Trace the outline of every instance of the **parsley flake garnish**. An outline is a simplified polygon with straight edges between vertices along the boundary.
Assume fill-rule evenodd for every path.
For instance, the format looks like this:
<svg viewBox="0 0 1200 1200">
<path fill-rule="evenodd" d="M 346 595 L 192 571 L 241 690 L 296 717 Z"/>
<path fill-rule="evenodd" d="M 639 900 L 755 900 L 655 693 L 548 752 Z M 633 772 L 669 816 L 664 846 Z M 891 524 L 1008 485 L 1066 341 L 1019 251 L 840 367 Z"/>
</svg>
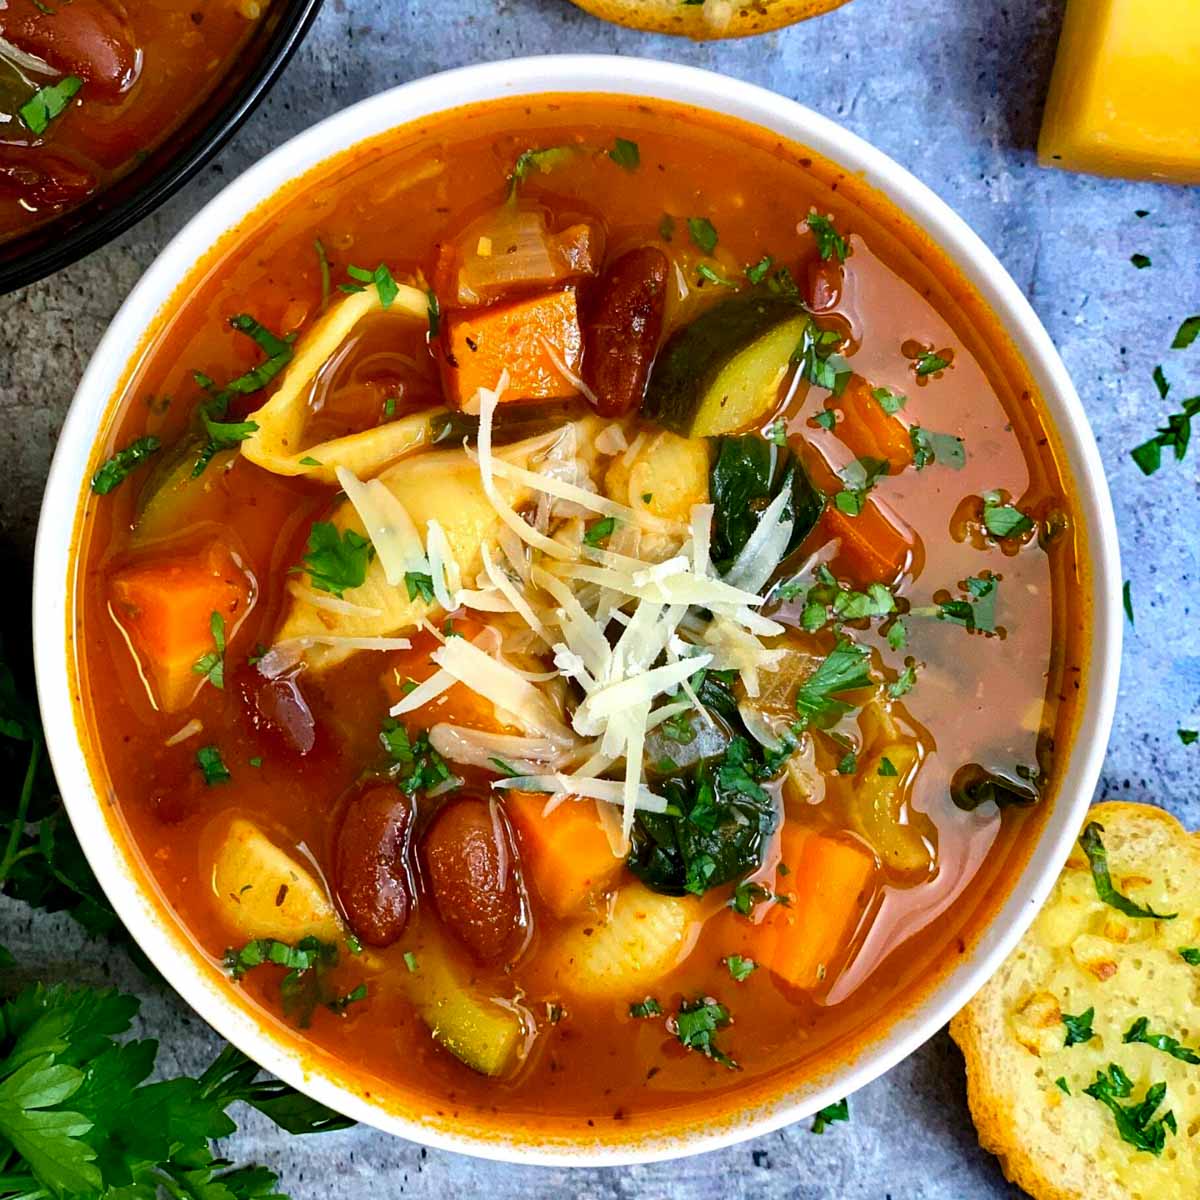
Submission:
<svg viewBox="0 0 1200 1200">
<path fill-rule="evenodd" d="M 1011 504 L 1003 501 L 999 492 L 991 491 L 983 495 L 983 519 L 985 528 L 990 535 L 997 539 L 1020 537 L 1034 529 L 1034 523 L 1031 518 Z"/>
<path fill-rule="evenodd" d="M 219 748 L 215 744 L 199 748 L 196 753 L 196 761 L 207 786 L 213 786 L 218 784 L 227 783 L 231 780 L 231 775 L 222 758 Z"/>
<path fill-rule="evenodd" d="M 1152 265 L 1152 260 L 1143 253 L 1138 252 L 1131 255 L 1130 261 L 1134 267 L 1140 270 L 1148 268 Z"/>
<path fill-rule="evenodd" d="M 728 287 L 736 289 L 738 285 L 735 281 L 723 276 L 707 264 L 701 262 L 696 269 L 700 280 L 716 285 Z"/>
<path fill-rule="evenodd" d="M 224 656 L 226 645 L 224 617 L 218 612 L 213 611 L 210 617 L 210 627 L 215 649 L 206 653 L 193 666 L 193 671 L 206 677 L 209 682 L 218 689 L 224 689 Z"/>
<path fill-rule="evenodd" d="M 676 1035 L 684 1047 L 701 1053 L 731 1070 L 740 1070 L 739 1065 L 716 1045 L 715 1038 L 717 1031 L 728 1026 L 731 1022 L 729 1011 L 725 1006 L 713 1000 L 701 997 L 689 1002 L 683 1000 L 673 1020 Z"/>
<path fill-rule="evenodd" d="M 1195 744 L 1200 736 L 1200 731 L 1181 728 L 1177 730 L 1178 737 L 1184 746 L 1189 746 Z"/>
<path fill-rule="evenodd" d="M 374 556 L 374 549 L 369 539 L 352 530 L 341 531 L 332 523 L 316 521 L 311 528 L 308 540 L 308 548 L 303 560 L 314 589 L 330 593 L 340 598 L 346 590 L 361 586 L 365 580 L 367 569 Z"/>
<path fill-rule="evenodd" d="M 914 465 L 918 471 L 934 463 L 956 470 L 962 469 L 966 462 L 965 446 L 961 438 L 953 435 L 929 431 L 918 425 L 910 427 L 909 433 L 914 455 Z"/>
<path fill-rule="evenodd" d="M 811 1132 L 818 1135 L 823 1134 L 826 1128 L 834 1122 L 844 1122 L 850 1119 L 848 1100 L 844 1098 L 819 1110 L 815 1116 L 811 1128 Z"/>
<path fill-rule="evenodd" d="M 1196 966 L 1200 966 L 1200 947 L 1179 947 L 1178 953 L 1182 959 L 1190 965 Z"/>
<path fill-rule="evenodd" d="M 435 604 L 435 595 L 432 575 L 420 572 L 406 572 L 404 577 L 409 600 L 413 601 L 419 598 L 427 605 Z"/>
<path fill-rule="evenodd" d="M 1135 621 L 1131 589 L 1131 581 L 1126 580 L 1123 585 L 1122 593 L 1123 597 L 1123 605 L 1125 613 L 1130 625 L 1134 625 Z"/>
<path fill-rule="evenodd" d="M 688 217 L 687 222 L 691 242 L 706 254 L 712 254 L 719 240 L 716 228 L 707 217 Z"/>
<path fill-rule="evenodd" d="M 1170 920 L 1175 918 L 1178 914 L 1160 914 L 1148 907 L 1139 905 L 1118 891 L 1111 880 L 1106 851 L 1101 836 L 1105 828 L 1097 822 L 1090 821 L 1078 841 L 1089 861 L 1094 882 L 1099 899 L 1126 915 L 1134 918 Z"/>
<path fill-rule="evenodd" d="M 355 283 L 338 285 L 341 291 L 352 294 L 364 292 L 367 286 L 374 284 L 382 310 L 388 309 L 395 299 L 399 289 L 388 267 L 382 261 L 373 271 L 353 265 L 347 266 L 347 273 Z"/>
<path fill-rule="evenodd" d="M 145 436 L 137 439 L 113 455 L 95 472 L 91 484 L 91 489 L 95 494 L 104 495 L 112 491 L 134 470 L 160 449 L 161 445 L 160 440 L 153 436 Z"/>
<path fill-rule="evenodd" d="M 1158 1156 L 1164 1149 L 1167 1129 L 1174 1133 L 1178 1131 L 1173 1113 L 1169 1110 L 1156 1120 L 1152 1117 L 1166 1096 L 1166 1084 L 1161 1082 L 1148 1087 L 1143 1100 L 1139 1103 L 1127 1106 L 1120 1104 L 1119 1100 L 1131 1096 L 1133 1083 L 1119 1065 L 1110 1063 L 1107 1073 L 1098 1070 L 1095 1082 L 1083 1091 L 1107 1106 L 1112 1112 L 1120 1138 L 1137 1149 Z"/>
<path fill-rule="evenodd" d="M 1122 1042 L 1126 1044 L 1137 1043 L 1146 1044 L 1179 1060 L 1191 1064 L 1200 1064 L 1200 1055 L 1194 1050 L 1181 1044 L 1178 1040 L 1167 1035 L 1151 1033 L 1148 1028 L 1149 1022 L 1145 1016 L 1136 1019 L 1122 1037 Z"/>
<path fill-rule="evenodd" d="M 745 267 L 745 274 L 749 282 L 756 286 L 762 283 L 766 277 L 773 263 L 771 255 L 765 255 L 755 264 Z"/>
<path fill-rule="evenodd" d="M 607 516 L 589 524 L 583 536 L 583 540 L 586 545 L 593 547 L 598 547 L 613 534 L 617 526 L 617 519 L 612 516 Z"/>
<path fill-rule="evenodd" d="M 831 219 L 814 211 L 809 212 L 805 222 L 816 240 L 818 252 L 823 261 L 827 261 L 835 256 L 840 262 L 845 262 L 848 252 L 848 242 L 837 231 Z"/>
<path fill-rule="evenodd" d="M 1200 333 L 1200 314 L 1187 317 L 1183 320 L 1171 344 L 1171 348 L 1177 350 L 1187 349 L 1195 342 Z"/>
<path fill-rule="evenodd" d="M 630 172 L 636 171 L 640 164 L 640 152 L 638 144 L 634 141 L 616 136 L 613 147 L 608 153 L 608 157 L 619 166 Z"/>
<path fill-rule="evenodd" d="M 924 351 L 915 359 L 914 368 L 917 378 L 924 378 L 946 369 L 951 366 L 953 356 L 951 351 L 945 350 L 941 352 Z"/>
<path fill-rule="evenodd" d="M 728 956 L 724 961 L 731 977 L 738 982 L 744 982 L 757 968 L 757 964 L 753 959 L 736 954 Z"/>
<path fill-rule="evenodd" d="M 1094 1017 L 1094 1007 L 1090 1007 L 1079 1015 L 1061 1014 L 1061 1020 L 1066 1030 L 1064 1046 L 1068 1047 L 1089 1042 L 1095 1035 L 1092 1025 Z"/>
<path fill-rule="evenodd" d="M 868 650 L 843 638 L 797 690 L 796 705 L 801 729 L 811 727 L 828 728 L 850 712 L 853 706 L 838 697 L 846 693 L 869 687 L 872 683 Z"/>
<path fill-rule="evenodd" d="M 442 756 L 431 745 L 427 731 L 422 731 L 414 740 L 405 727 L 390 717 L 383 720 L 379 737 L 381 745 L 392 763 L 391 773 L 402 791 L 411 796 L 420 791 L 426 791 L 455 778 Z"/>
<path fill-rule="evenodd" d="M 83 78 L 73 75 L 68 75 L 56 83 L 39 89 L 17 110 L 21 120 L 34 135 L 40 135 L 46 131 L 52 121 L 63 113 L 84 84 Z"/>
<path fill-rule="evenodd" d="M 842 343 L 842 337 L 836 330 L 820 329 L 810 322 L 804 329 L 799 342 L 790 359 L 797 365 L 802 378 L 840 397 L 854 372 L 844 355 L 836 352 Z"/>
</svg>

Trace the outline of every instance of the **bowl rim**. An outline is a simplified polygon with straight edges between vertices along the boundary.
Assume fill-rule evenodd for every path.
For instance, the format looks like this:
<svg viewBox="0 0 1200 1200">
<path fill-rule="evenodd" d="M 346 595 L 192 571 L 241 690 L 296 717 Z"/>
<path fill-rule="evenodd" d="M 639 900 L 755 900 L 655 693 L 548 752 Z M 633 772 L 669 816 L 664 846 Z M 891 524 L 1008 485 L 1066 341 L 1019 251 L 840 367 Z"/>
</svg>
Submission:
<svg viewBox="0 0 1200 1200">
<path fill-rule="evenodd" d="M 101 212 L 95 221 L 80 223 L 56 239 L 27 254 L 20 254 L 21 236 L 6 245 L 16 248 L 10 262 L 0 261 L 0 296 L 55 274 L 108 243 L 152 213 L 209 162 L 236 133 L 273 86 L 307 34 L 324 0 L 290 0 L 253 67 L 200 133 L 170 156 L 166 167 L 125 200 Z M 77 210 L 69 209 L 35 231 L 40 234 Z"/>
<path fill-rule="evenodd" d="M 648 59 L 594 55 L 552 55 L 478 64 L 428 76 L 367 98 L 298 134 L 232 181 L 176 234 L 128 296 L 100 343 L 71 404 L 50 470 L 36 542 L 33 599 L 35 665 L 48 748 L 70 818 L 101 886 L 138 943 L 185 1000 L 216 1030 L 285 1082 L 359 1121 L 434 1148 L 519 1164 L 615 1166 L 650 1162 L 719 1149 L 798 1121 L 876 1079 L 930 1038 L 986 982 L 1028 928 L 1066 861 L 1099 778 L 1115 709 L 1122 637 L 1119 552 L 1115 517 L 1102 462 L 1081 402 L 1049 335 L 1020 289 L 976 233 L 927 186 L 878 149 L 828 118 L 763 88 L 694 67 Z M 751 1111 L 738 1110 L 709 1125 L 594 1144 L 580 1138 L 464 1133 L 370 1101 L 297 1051 L 204 973 L 128 866 L 124 853 L 111 834 L 83 752 L 73 703 L 70 628 L 75 517 L 85 499 L 91 450 L 112 398 L 147 328 L 195 262 L 223 235 L 294 178 L 364 139 L 442 111 L 492 99 L 547 93 L 605 93 L 686 103 L 734 117 L 810 148 L 880 191 L 946 252 L 996 316 L 1043 397 L 1077 494 L 1089 552 L 1093 629 L 1087 683 L 1072 751 L 1054 804 L 1019 876 L 968 954 L 912 1009 L 826 1076 L 784 1089 Z"/>
</svg>

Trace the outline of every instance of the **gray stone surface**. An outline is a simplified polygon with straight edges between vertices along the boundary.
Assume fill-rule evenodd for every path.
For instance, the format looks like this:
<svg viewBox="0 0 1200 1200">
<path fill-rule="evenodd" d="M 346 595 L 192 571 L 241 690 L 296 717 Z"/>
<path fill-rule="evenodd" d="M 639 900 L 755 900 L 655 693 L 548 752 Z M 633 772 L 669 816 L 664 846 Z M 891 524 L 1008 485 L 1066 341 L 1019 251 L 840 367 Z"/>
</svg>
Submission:
<svg viewBox="0 0 1200 1200">
<path fill-rule="evenodd" d="M 1126 454 L 1162 421 L 1176 399 L 1200 388 L 1200 344 L 1189 354 L 1167 350 L 1179 319 L 1200 309 L 1200 192 L 1190 189 L 1092 179 L 1039 170 L 1032 151 L 1064 0 L 857 0 L 823 19 L 744 43 L 699 45 L 642 36 L 596 22 L 562 0 L 328 0 L 314 31 L 274 93 L 215 164 L 152 218 L 88 260 L 0 303 L 0 551 L 18 570 L 27 570 L 44 476 L 63 414 L 87 358 L 127 290 L 186 218 L 245 166 L 309 123 L 384 87 L 446 67 L 537 52 L 584 51 L 655 56 L 701 65 L 772 87 L 846 124 L 907 165 L 969 220 L 1025 289 L 1064 355 L 1089 411 L 1113 491 L 1138 623 L 1128 634 L 1118 715 L 1099 795 L 1159 801 L 1196 827 L 1200 812 L 1193 783 L 1200 747 L 1183 748 L 1174 731 L 1200 709 L 1200 645 L 1191 591 L 1200 576 L 1196 456 L 1144 480 Z M 960 1058 L 943 1033 L 909 1060 L 853 1098 L 854 1121 L 817 1139 L 802 1125 L 728 1151 L 652 1167 L 569 1172 L 494 1165 L 431 1151 L 363 1129 L 309 1140 L 288 1139 L 251 1114 L 226 1150 L 239 1161 L 255 1157 L 278 1168 L 296 1200 L 374 1196 L 692 1200 L 738 1196 L 816 1200 L 951 1200 L 1010 1196 L 995 1163 L 977 1147 L 965 1105 Z M 0 903 L 0 941 L 57 976 L 144 986 L 122 954 L 84 943 L 70 924 Z M 162 1039 L 166 1069 L 195 1069 L 214 1054 L 215 1038 L 172 994 L 150 993 L 144 1025 Z M 1150 377 L 1161 361 L 1174 385 L 1169 402 L 1160 401 Z M 1153 268 L 1137 272 L 1128 261 L 1134 251 L 1150 255 Z"/>
</svg>

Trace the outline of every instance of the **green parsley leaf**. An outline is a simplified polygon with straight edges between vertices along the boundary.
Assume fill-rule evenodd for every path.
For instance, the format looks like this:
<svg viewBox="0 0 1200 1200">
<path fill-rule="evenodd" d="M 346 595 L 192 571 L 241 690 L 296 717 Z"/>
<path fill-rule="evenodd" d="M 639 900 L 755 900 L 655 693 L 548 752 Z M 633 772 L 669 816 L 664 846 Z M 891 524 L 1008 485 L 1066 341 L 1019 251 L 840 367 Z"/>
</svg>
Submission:
<svg viewBox="0 0 1200 1200">
<path fill-rule="evenodd" d="M 193 666 L 193 671 L 205 677 L 215 688 L 224 689 L 224 656 L 226 645 L 224 620 L 221 614 L 214 611 L 210 617 L 210 627 L 215 649 L 202 656 Z"/>
<path fill-rule="evenodd" d="M 856 753 L 852 750 L 847 752 L 837 764 L 836 769 L 837 774 L 847 776 L 856 774 L 858 762 Z"/>
<path fill-rule="evenodd" d="M 888 696 L 892 699 L 898 699 L 909 693 L 915 685 L 917 674 L 915 664 L 912 660 L 908 660 L 904 669 L 895 681 L 889 684 L 887 690 Z"/>
<path fill-rule="evenodd" d="M 1152 265 L 1152 261 L 1149 257 L 1142 253 L 1138 252 L 1131 255 L 1130 262 L 1139 270 L 1148 268 Z"/>
<path fill-rule="evenodd" d="M 427 292 L 427 306 L 428 336 L 430 340 L 437 338 L 439 334 L 441 313 L 439 301 L 434 289 L 430 288 Z M 392 400 L 393 410 L 394 412 L 394 400 Z"/>
<path fill-rule="evenodd" d="M 811 321 L 804 329 L 799 342 L 791 355 L 791 360 L 797 364 L 801 377 L 837 396 L 841 395 L 853 374 L 853 370 L 844 356 L 836 352 L 842 343 L 842 336 L 835 330 L 818 329 Z"/>
<path fill-rule="evenodd" d="M 374 549 L 369 539 L 350 529 L 341 532 L 333 523 L 315 522 L 311 528 L 308 540 L 308 549 L 303 558 L 313 588 L 341 597 L 346 590 L 361 586 L 365 580 L 367 569 L 374 556 Z"/>
<path fill-rule="evenodd" d="M 897 651 L 904 649 L 907 645 L 908 637 L 907 622 L 902 618 L 898 618 L 887 627 L 886 638 L 890 647 Z"/>
<path fill-rule="evenodd" d="M 648 995 L 643 1001 L 629 1005 L 629 1015 L 636 1019 L 643 1019 L 662 1015 L 662 1009 L 657 999 Z"/>
<path fill-rule="evenodd" d="M 837 420 L 835 411 L 829 409 L 825 409 L 814 415 L 813 420 L 816 424 L 827 431 L 831 431 L 835 428 Z"/>
<path fill-rule="evenodd" d="M 965 447 L 962 439 L 957 436 L 929 431 L 918 425 L 913 425 L 909 431 L 914 453 L 914 465 L 916 469 L 921 470 L 933 463 L 956 470 L 962 469 L 965 465 L 966 457 Z"/>
<path fill-rule="evenodd" d="M 1131 581 L 1126 580 L 1123 585 L 1123 605 L 1126 616 L 1131 625 L 1135 624 L 1134 612 L 1131 591 Z"/>
<path fill-rule="evenodd" d="M 924 378 L 946 369 L 952 365 L 952 351 L 945 350 L 940 352 L 925 351 L 921 353 L 915 361 L 915 371 L 918 378 Z"/>
<path fill-rule="evenodd" d="M 18 114 L 25 125 L 33 134 L 39 136 L 44 133 L 52 121 L 64 112 L 74 97 L 83 86 L 84 82 L 79 76 L 68 75 L 56 83 L 38 89 L 18 110 Z"/>
<path fill-rule="evenodd" d="M 732 978 L 738 982 L 744 982 L 756 969 L 758 964 L 753 959 L 736 954 L 732 954 L 725 959 L 725 963 Z"/>
<path fill-rule="evenodd" d="M 716 285 L 737 288 L 736 282 L 720 274 L 706 263 L 700 263 L 697 268 L 697 274 L 701 280 Z"/>
<path fill-rule="evenodd" d="M 411 951 L 405 951 L 403 955 L 403 960 L 407 969 L 411 973 L 416 973 L 418 969 L 418 961 L 415 954 Z"/>
<path fill-rule="evenodd" d="M 425 604 L 430 605 L 435 604 L 435 596 L 432 575 L 420 572 L 405 572 L 405 583 L 409 600 L 413 601 L 419 597 Z"/>
<path fill-rule="evenodd" d="M 737 884 L 729 904 L 739 915 L 750 917 L 758 903 L 770 902 L 775 899 L 770 891 L 760 883 L 743 880 Z"/>
<path fill-rule="evenodd" d="M 1200 736 L 1200 731 L 1184 729 L 1177 729 L 1178 736 L 1183 746 L 1189 746 L 1195 744 Z"/>
<path fill-rule="evenodd" d="M 842 469 L 839 474 L 845 486 L 843 490 L 835 494 L 834 501 L 837 508 L 848 516 L 856 516 L 860 514 L 864 506 L 867 494 L 874 488 L 879 479 L 885 477 L 889 473 L 890 465 L 886 459 L 864 457 L 857 459 Z"/>
<path fill-rule="evenodd" d="M 815 1116 L 810 1131 L 815 1134 L 822 1134 L 829 1125 L 835 1122 L 844 1122 L 850 1119 L 848 1100 L 844 1098 L 819 1110 Z"/>
<path fill-rule="evenodd" d="M 137 439 L 113 455 L 95 472 L 91 484 L 92 491 L 96 494 L 103 495 L 107 494 L 115 488 L 135 469 L 161 448 L 160 440 L 153 436 L 145 436 Z"/>
<path fill-rule="evenodd" d="M 609 151 L 609 158 L 622 168 L 631 172 L 637 170 L 640 164 L 640 150 L 637 142 L 616 136 L 613 149 Z"/>
<path fill-rule="evenodd" d="M 1152 376 L 1155 385 L 1161 399 L 1165 399 L 1169 393 L 1170 389 L 1170 384 L 1165 375 L 1162 364 L 1155 366 Z"/>
<path fill-rule="evenodd" d="M 717 1031 L 728 1026 L 731 1022 L 730 1014 L 724 1005 L 700 997 L 690 1002 L 682 1001 L 673 1021 L 676 1035 L 684 1047 L 701 1053 L 731 1070 L 741 1069 L 735 1061 L 718 1048 L 714 1039 Z"/>
<path fill-rule="evenodd" d="M 782 448 L 788 446 L 788 439 L 786 422 L 782 419 L 777 419 L 767 428 L 766 435 L 767 440 Z"/>
<path fill-rule="evenodd" d="M 323 1002 L 326 1007 L 336 1014 L 343 1014 L 351 1004 L 365 1000 L 368 994 L 368 988 L 366 983 L 362 982 L 349 992 L 343 995 L 334 997 Z"/>
<path fill-rule="evenodd" d="M 1151 1119 L 1166 1095 L 1166 1083 L 1159 1083 L 1149 1086 L 1142 1102 L 1127 1106 L 1120 1104 L 1118 1100 L 1131 1096 L 1132 1082 L 1119 1065 L 1110 1063 L 1107 1074 L 1098 1070 L 1096 1081 L 1083 1091 L 1105 1105 L 1112 1111 L 1120 1138 L 1137 1149 L 1158 1156 L 1163 1151 L 1167 1131 L 1176 1132 L 1176 1123 L 1172 1112 L 1168 1111 L 1155 1121 Z"/>
<path fill-rule="evenodd" d="M 1003 502 L 999 492 L 993 491 L 984 494 L 983 519 L 986 530 L 993 538 L 1000 539 L 1022 536 L 1034 530 L 1034 522 L 1024 513 L 1011 504 Z"/>
<path fill-rule="evenodd" d="M 898 777 L 898 772 L 896 768 L 889 758 L 883 756 L 880 761 L 877 773 L 880 777 Z"/>
<path fill-rule="evenodd" d="M 1191 1064 L 1200 1064 L 1200 1055 L 1194 1050 L 1181 1044 L 1177 1039 L 1163 1034 L 1153 1034 L 1148 1030 L 1149 1021 L 1145 1016 L 1136 1019 L 1122 1037 L 1122 1042 L 1126 1044 L 1139 1043 L 1148 1045 L 1184 1062 Z"/>
<path fill-rule="evenodd" d="M 745 267 L 745 274 L 749 282 L 755 286 L 761 284 L 766 277 L 773 263 L 771 255 L 765 255 L 755 264 Z"/>
<path fill-rule="evenodd" d="M 1095 1035 L 1092 1024 L 1094 1017 L 1094 1007 L 1090 1007 L 1079 1015 L 1061 1014 L 1061 1020 L 1066 1030 L 1064 1046 L 1069 1047 L 1090 1041 Z"/>
<path fill-rule="evenodd" d="M 1063 1092 L 1068 1095 L 1071 1095 L 1070 1089 L 1066 1079 L 1064 1076 L 1060 1076 L 1055 1081 L 1056 1086 Z"/>
<path fill-rule="evenodd" d="M 617 519 L 611 515 L 595 521 L 588 525 L 582 539 L 587 546 L 597 547 L 612 535 L 617 526 Z"/>
<path fill-rule="evenodd" d="M 510 191 L 509 196 L 510 200 L 515 199 L 519 186 L 534 172 L 545 174 L 570 162 L 578 151 L 574 146 L 559 146 L 539 149 L 534 148 L 528 149 L 521 153 L 516 160 L 509 176 Z"/>
<path fill-rule="evenodd" d="M 1155 436 L 1131 451 L 1131 456 L 1145 475 L 1149 476 L 1160 468 L 1162 461 L 1162 452 L 1164 448 L 1172 450 L 1176 461 L 1183 461 L 1191 440 L 1191 421 L 1200 411 L 1200 396 L 1184 399 L 1181 411 L 1168 416 L 1166 425 L 1159 428 Z"/>
<path fill-rule="evenodd" d="M 489 761 L 501 774 L 511 778 L 520 777 L 522 773 L 504 760 L 498 757 L 490 757 Z"/>
<path fill-rule="evenodd" d="M 1182 959 L 1190 965 L 1196 966 L 1200 966 L 1200 947 L 1182 947 L 1178 949 L 1178 953 Z"/>
<path fill-rule="evenodd" d="M 323 465 L 323 463 L 312 456 L 307 455 L 299 460 L 300 465 L 309 466 L 315 466 L 319 467 Z"/>
<path fill-rule="evenodd" d="M 349 285 L 341 285 L 341 290 L 348 292 L 362 292 L 366 285 L 374 284 L 382 309 L 389 309 L 400 289 L 386 264 L 381 262 L 373 271 L 352 265 L 347 267 L 347 274 L 361 286 Z"/>
<path fill-rule="evenodd" d="M 196 761 L 207 786 L 230 782 L 231 775 L 222 758 L 218 746 L 210 745 L 198 749 L 196 753 Z"/>
<path fill-rule="evenodd" d="M 846 693 L 866 688 L 871 685 L 870 660 L 868 650 L 843 638 L 797 690 L 796 704 L 801 730 L 810 727 L 828 728 L 848 713 L 854 707 L 838 697 Z"/>
<path fill-rule="evenodd" d="M 690 237 L 693 244 L 706 254 L 712 254 L 719 240 L 717 231 L 710 220 L 706 217 L 689 217 L 687 223 Z"/>
<path fill-rule="evenodd" d="M 965 587 L 971 600 L 955 599 L 940 602 L 933 612 L 937 619 L 961 626 L 971 631 L 995 633 L 995 611 L 998 594 L 999 579 L 994 576 L 968 577 Z"/>
<path fill-rule="evenodd" d="M 1177 350 L 1187 349 L 1195 342 L 1200 333 L 1200 314 L 1187 317 L 1183 320 L 1171 344 L 1171 348 Z"/>
<path fill-rule="evenodd" d="M 1086 826 L 1078 842 L 1089 860 L 1094 883 L 1100 900 L 1132 918 L 1171 920 L 1178 914 L 1160 914 L 1150 908 L 1139 905 L 1118 891 L 1112 883 L 1109 870 L 1106 851 L 1101 836 L 1105 828 L 1097 822 L 1091 821 Z"/>
<path fill-rule="evenodd" d="M 883 387 L 872 389 L 871 394 L 886 414 L 893 415 L 905 406 L 908 400 L 906 396 Z"/>
<path fill-rule="evenodd" d="M 845 262 L 848 252 L 848 243 L 837 231 L 831 219 L 811 210 L 806 219 L 807 226 L 816 240 L 818 252 L 822 260 L 827 261 L 836 256 L 839 261 Z"/>
<path fill-rule="evenodd" d="M 405 727 L 390 717 L 381 722 L 380 743 L 391 761 L 391 773 L 401 790 L 411 796 L 453 779 L 453 774 L 443 758 L 430 744 L 427 731 L 421 731 L 414 740 Z"/>
</svg>

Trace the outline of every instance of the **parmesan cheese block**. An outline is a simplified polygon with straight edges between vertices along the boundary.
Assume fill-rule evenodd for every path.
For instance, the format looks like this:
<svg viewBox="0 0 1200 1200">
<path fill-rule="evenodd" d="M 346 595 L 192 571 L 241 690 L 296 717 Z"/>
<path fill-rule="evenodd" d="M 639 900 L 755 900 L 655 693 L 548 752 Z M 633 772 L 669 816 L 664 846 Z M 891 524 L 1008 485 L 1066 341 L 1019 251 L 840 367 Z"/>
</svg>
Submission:
<svg viewBox="0 0 1200 1200">
<path fill-rule="evenodd" d="M 1110 803 L 1093 808 L 1086 819 L 1100 823 L 1114 888 L 1138 904 L 1175 919 L 1131 918 L 1100 899 L 1085 854 L 1076 846 L 1042 913 L 998 973 L 950 1024 L 966 1060 L 970 1106 L 982 1146 L 999 1156 L 1005 1174 L 1039 1200 L 1153 1200 L 1198 1196 L 1200 1175 L 1200 1067 L 1142 1042 L 1124 1043 L 1124 1035 L 1143 1017 L 1150 1034 L 1167 1036 L 1200 1051 L 1200 966 L 1190 964 L 1179 950 L 1200 946 L 1200 835 L 1188 834 L 1170 814 L 1146 805 Z M 1133 1086 L 1117 1103 L 1127 1108 L 1141 1102 L 1152 1084 L 1165 1083 L 1167 1092 L 1153 1117 L 1172 1112 L 1176 1130 L 1166 1129 L 1161 1154 L 1137 1148 L 1120 1137 L 1113 1111 L 1084 1091 L 1112 1063 L 1124 1071 Z M 1091 1009 L 1093 1037 L 1068 1046 L 1064 1016 L 1080 1017 Z"/>
<path fill-rule="evenodd" d="M 1066 14 L 1039 144 L 1039 160 L 1045 165 L 1099 174 L 1193 183 L 1200 182 L 1200 122 L 1197 118 L 1197 97 L 1200 92 L 1200 4 L 1195 0 L 1071 0 Z"/>
</svg>

